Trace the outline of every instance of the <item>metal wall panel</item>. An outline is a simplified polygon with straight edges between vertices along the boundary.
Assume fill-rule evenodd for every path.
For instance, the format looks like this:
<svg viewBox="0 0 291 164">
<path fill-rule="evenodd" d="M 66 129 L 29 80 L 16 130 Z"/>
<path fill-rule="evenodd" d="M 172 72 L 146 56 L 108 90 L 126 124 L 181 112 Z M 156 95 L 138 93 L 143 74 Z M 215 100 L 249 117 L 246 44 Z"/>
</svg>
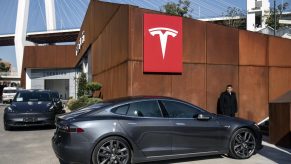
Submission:
<svg viewBox="0 0 291 164">
<path fill-rule="evenodd" d="M 229 64 L 238 65 L 239 51 L 239 44 L 238 42 L 239 34 L 237 29 L 225 27 L 225 26 L 213 24 L 211 23 L 207 23 L 207 42 L 207 63 L 212 64 Z"/>
<path fill-rule="evenodd" d="M 73 54 L 71 54 L 74 48 L 74 46 L 70 45 L 52 45 L 48 46 L 26 46 L 25 48 L 23 62 L 23 69 L 26 68 L 72 68 L 76 67 L 74 61 L 69 59 L 70 57 L 71 59 Z"/>
<path fill-rule="evenodd" d="M 129 52 L 130 50 L 129 59 L 132 60 L 143 60 L 143 14 L 146 13 L 151 13 L 153 14 L 158 13 L 158 12 L 150 10 L 138 8 L 131 6 L 129 8 L 129 26 L 130 24 L 129 31 Z"/>
<path fill-rule="evenodd" d="M 128 41 L 128 35 L 129 37 L 128 30 L 128 8 L 122 7 L 115 13 L 114 17 L 110 19 L 110 21 L 99 35 L 97 40 L 92 44 L 92 61 L 93 59 L 92 66 L 93 70 L 92 71 L 93 75 L 96 75 L 121 63 L 125 62 L 128 58 L 129 53 L 128 46 L 129 42 Z"/>
<path fill-rule="evenodd" d="M 183 21 L 183 61 L 189 63 L 206 63 L 206 22 L 199 21 L 191 19 L 184 18 Z"/>
<path fill-rule="evenodd" d="M 251 32 L 243 30 L 239 30 L 239 64 L 242 65 L 250 65 L 267 66 L 267 55 L 268 43 L 268 39 L 267 35 L 259 34 L 260 33 Z"/>
<path fill-rule="evenodd" d="M 270 115 L 269 122 L 270 120 L 269 129 L 269 135 L 270 139 L 269 142 L 278 146 L 287 148 L 291 148 L 291 113 L 290 102 L 284 102 L 280 103 L 271 103 L 269 106 L 269 117 Z"/>
<path fill-rule="evenodd" d="M 269 101 L 272 101 L 276 99 L 284 94 L 288 91 L 291 90 L 291 68 L 274 67 L 270 67 L 269 72 Z"/>
<path fill-rule="evenodd" d="M 122 63 L 124 64 L 119 65 L 116 67 L 110 69 L 100 74 L 93 76 L 93 80 L 102 84 L 101 94 L 103 99 L 108 99 L 112 98 L 123 97 L 128 95 L 127 90 L 128 92 L 128 81 L 127 83 L 128 77 L 128 64 L 126 63 Z"/>
<path fill-rule="evenodd" d="M 207 90 L 207 110 L 211 112 L 216 113 L 217 111 L 217 105 L 218 99 L 221 93 L 225 91 L 227 85 L 229 84 L 233 85 L 234 91 L 237 92 L 237 96 L 239 97 L 238 88 L 238 66 L 226 65 L 207 65 L 207 82 L 206 86 Z"/>
<path fill-rule="evenodd" d="M 87 12 L 84 18 L 84 20 L 81 27 L 79 35 L 77 39 L 75 47 L 76 47 L 83 31 L 85 32 L 85 42 L 84 42 L 80 51 L 78 55 L 75 59 L 75 64 L 77 64 L 81 58 L 86 52 L 87 50 L 93 42 L 97 39 L 104 29 L 114 16 L 119 9 L 121 5 L 117 4 L 107 3 L 96 1 L 90 1 Z M 123 6 L 123 8 L 128 8 L 128 6 Z M 119 25 L 123 24 L 127 24 L 124 22 Z"/>
<path fill-rule="evenodd" d="M 130 76 L 129 80 L 130 86 L 129 91 L 129 95 L 133 96 L 136 95 L 154 95 L 171 96 L 171 76 L 166 74 L 144 74 L 143 71 L 143 63 L 138 61 L 129 61 L 129 70 Z"/>
<path fill-rule="evenodd" d="M 239 109 L 239 116 L 242 118 L 253 120 L 257 122 L 262 120 L 268 116 L 268 67 L 243 66 L 239 66 L 239 100 L 240 104 Z"/>
<path fill-rule="evenodd" d="M 291 67 L 291 62 L 290 58 L 291 50 L 291 40 L 289 39 L 285 39 L 277 37 L 269 36 L 269 65 L 272 66 L 286 66 Z"/>
<path fill-rule="evenodd" d="M 21 76 L 21 86 L 25 88 L 25 78 L 26 76 L 25 69 L 28 68 L 74 68 L 75 66 L 74 57 L 72 53 L 74 50 L 75 46 L 69 45 L 53 45 L 49 46 L 26 46 L 24 49 L 24 53 L 22 69 L 23 70 Z"/>
<path fill-rule="evenodd" d="M 171 92 L 172 90 L 171 96 L 177 98 L 190 102 L 194 104 L 203 108 L 206 108 L 206 65 L 204 64 L 184 64 L 183 67 L 183 73 L 180 75 L 171 75 L 172 84 L 171 87 Z"/>
</svg>

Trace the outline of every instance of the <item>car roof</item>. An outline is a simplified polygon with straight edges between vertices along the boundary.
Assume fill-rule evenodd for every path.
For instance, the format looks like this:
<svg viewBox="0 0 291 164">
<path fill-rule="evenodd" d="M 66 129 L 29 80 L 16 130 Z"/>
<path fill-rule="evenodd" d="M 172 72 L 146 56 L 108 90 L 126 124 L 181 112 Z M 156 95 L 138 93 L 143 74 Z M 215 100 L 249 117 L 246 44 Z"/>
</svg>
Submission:
<svg viewBox="0 0 291 164">
<path fill-rule="evenodd" d="M 173 100 L 182 101 L 174 98 L 163 96 L 126 96 L 128 97 L 123 97 L 112 99 L 106 100 L 102 102 L 105 103 L 111 103 L 115 104 L 124 103 L 136 101 L 143 100 L 149 100 L 164 99 Z"/>
<path fill-rule="evenodd" d="M 51 91 L 39 89 L 28 89 L 26 90 L 20 90 L 17 92 L 44 92 L 48 93 Z"/>
</svg>

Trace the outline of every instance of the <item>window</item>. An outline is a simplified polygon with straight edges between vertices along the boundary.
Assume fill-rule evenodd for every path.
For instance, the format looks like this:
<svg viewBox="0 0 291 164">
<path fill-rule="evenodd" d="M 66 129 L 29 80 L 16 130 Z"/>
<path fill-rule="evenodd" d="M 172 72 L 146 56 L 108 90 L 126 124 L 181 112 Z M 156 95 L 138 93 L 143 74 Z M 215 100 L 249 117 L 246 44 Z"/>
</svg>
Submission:
<svg viewBox="0 0 291 164">
<path fill-rule="evenodd" d="M 128 111 L 129 107 L 129 105 L 123 105 L 125 106 L 121 106 L 114 109 L 111 111 L 114 113 L 122 115 L 126 115 Z"/>
<path fill-rule="evenodd" d="M 197 115 L 203 112 L 197 108 L 196 108 L 193 106 L 192 106 L 178 102 L 172 101 L 162 101 L 162 103 L 166 109 L 167 112 L 170 118 L 193 118 L 199 116 Z"/>
<path fill-rule="evenodd" d="M 138 102 L 130 104 L 130 106 L 127 115 L 130 116 L 147 117 L 162 117 L 162 115 L 158 104 L 157 101 L 144 101 L 142 102 Z"/>
<path fill-rule="evenodd" d="M 16 99 L 14 99 L 18 102 L 22 102 L 35 101 L 51 101 L 51 98 L 49 93 L 47 92 L 41 92 L 33 91 L 31 92 L 20 92 L 16 95 Z"/>
</svg>

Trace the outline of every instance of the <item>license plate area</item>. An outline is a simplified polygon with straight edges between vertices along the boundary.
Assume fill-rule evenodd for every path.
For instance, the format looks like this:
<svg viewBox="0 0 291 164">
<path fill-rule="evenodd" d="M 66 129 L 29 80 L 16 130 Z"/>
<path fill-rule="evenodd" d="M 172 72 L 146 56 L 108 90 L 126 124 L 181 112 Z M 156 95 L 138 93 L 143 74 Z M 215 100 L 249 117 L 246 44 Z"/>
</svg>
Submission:
<svg viewBox="0 0 291 164">
<path fill-rule="evenodd" d="M 39 120 L 37 118 L 33 117 L 27 117 L 22 119 L 24 120 L 22 121 L 27 122 L 37 122 Z"/>
</svg>

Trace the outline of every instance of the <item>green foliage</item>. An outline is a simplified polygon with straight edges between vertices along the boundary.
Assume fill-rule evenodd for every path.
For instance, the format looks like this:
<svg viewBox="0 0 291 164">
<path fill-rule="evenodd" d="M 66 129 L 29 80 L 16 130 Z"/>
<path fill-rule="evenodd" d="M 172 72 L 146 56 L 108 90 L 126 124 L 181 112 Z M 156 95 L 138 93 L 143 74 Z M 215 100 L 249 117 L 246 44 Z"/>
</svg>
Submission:
<svg viewBox="0 0 291 164">
<path fill-rule="evenodd" d="M 93 93 L 96 91 L 100 90 L 102 87 L 103 86 L 99 83 L 97 83 L 91 82 L 93 83 L 88 83 L 86 86 L 86 88 L 87 90 L 92 92 Z"/>
<path fill-rule="evenodd" d="M 87 85 L 87 79 L 86 74 L 82 72 L 80 75 L 80 77 L 78 79 L 78 89 L 77 96 L 80 97 L 85 95 L 86 93 L 87 87 L 86 89 Z"/>
<path fill-rule="evenodd" d="M 245 12 L 240 9 L 236 7 L 228 7 L 226 13 L 223 13 L 223 16 L 228 17 L 233 19 L 230 19 L 223 21 L 223 25 L 230 27 L 237 28 L 245 28 L 244 25 L 245 25 L 245 21 L 242 19 L 234 19 L 237 17 L 244 17 L 246 15 Z"/>
<path fill-rule="evenodd" d="M 70 99 L 67 104 L 69 109 L 73 111 L 83 107 L 91 105 L 102 101 L 102 99 L 96 98 L 89 98 L 86 96 L 81 96 L 78 100 L 74 99 Z"/>
<path fill-rule="evenodd" d="M 282 13 L 288 8 L 289 4 L 286 2 L 282 5 L 283 4 L 278 5 L 276 9 L 274 11 L 274 8 L 270 8 L 270 15 L 267 17 L 266 24 L 274 29 L 275 29 L 275 21 L 276 23 L 276 30 L 281 27 L 285 25 L 279 24 L 279 21 L 282 17 Z M 276 15 L 276 21 L 275 18 L 275 13 Z"/>
<path fill-rule="evenodd" d="M 191 11 L 190 6 L 191 2 L 188 0 L 179 0 L 178 3 L 173 2 L 169 2 L 164 5 L 163 5 L 161 10 L 168 14 L 173 15 L 185 17 L 187 17 L 191 18 L 191 14 L 192 10 Z"/>
<path fill-rule="evenodd" d="M 10 70 L 10 69 L 9 65 L 7 68 L 6 65 L 2 62 L 0 62 L 0 72 L 6 72 Z"/>
</svg>

